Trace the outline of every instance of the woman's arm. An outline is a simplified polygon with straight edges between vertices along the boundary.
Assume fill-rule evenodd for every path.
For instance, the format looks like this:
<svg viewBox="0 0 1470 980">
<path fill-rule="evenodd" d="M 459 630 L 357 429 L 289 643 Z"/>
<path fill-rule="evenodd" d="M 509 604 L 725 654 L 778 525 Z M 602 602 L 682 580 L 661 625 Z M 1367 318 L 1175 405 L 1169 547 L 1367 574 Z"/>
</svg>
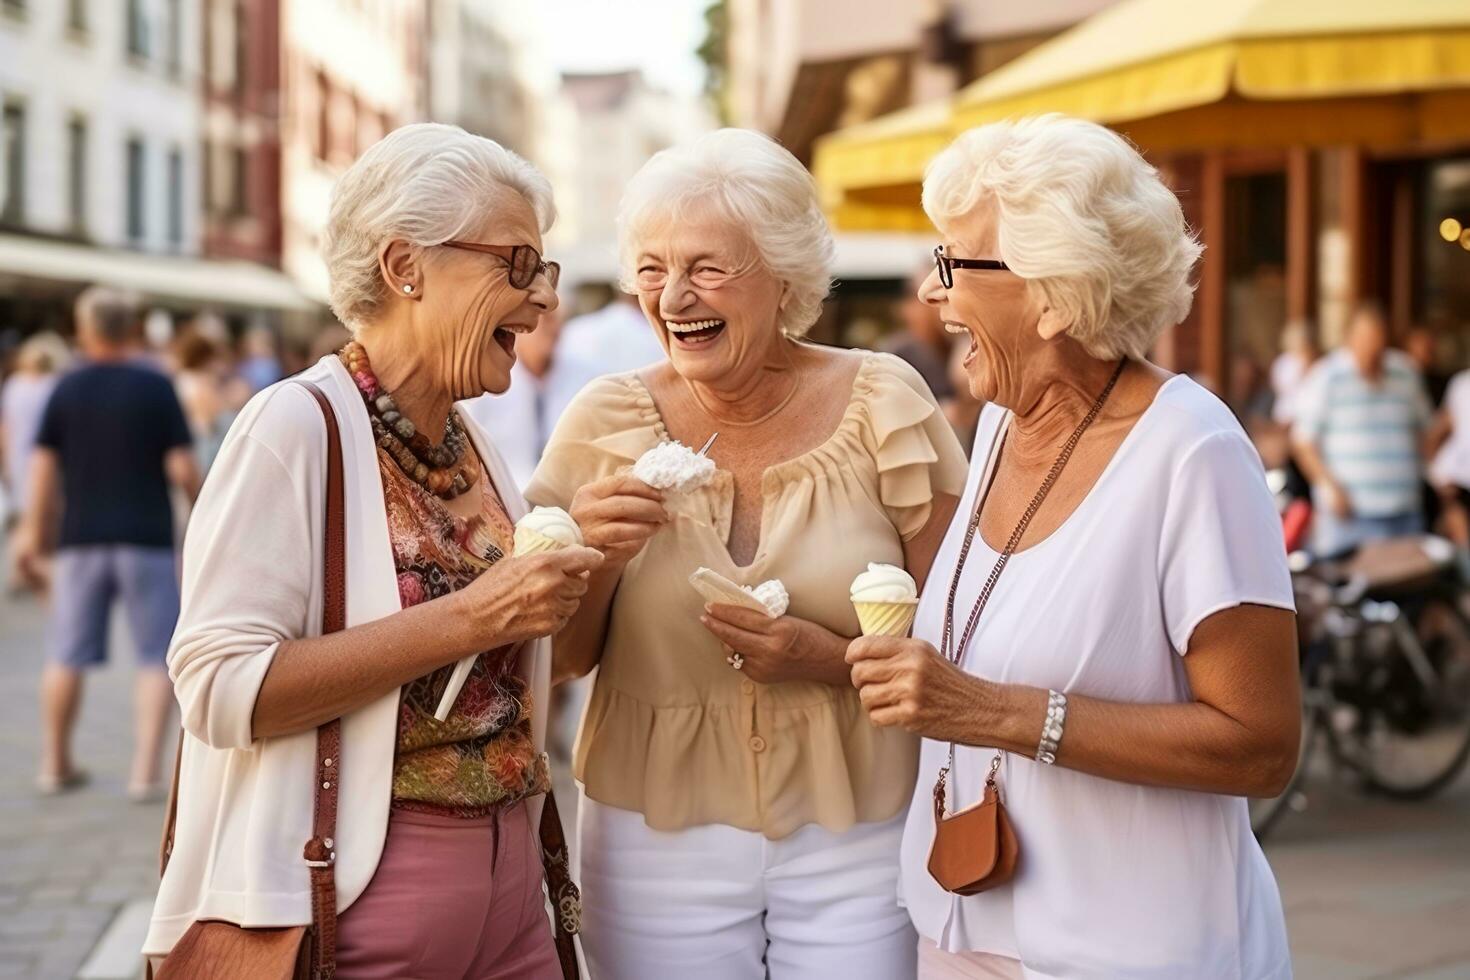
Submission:
<svg viewBox="0 0 1470 980">
<path fill-rule="evenodd" d="M 1183 704 L 1130 704 L 1068 694 L 1065 726 L 1056 764 L 1117 781 L 1262 798 L 1277 795 L 1287 784 L 1296 766 L 1300 734 L 1300 694 L 1294 613 L 1283 609 L 1244 604 L 1209 616 L 1195 629 L 1184 663 L 1194 700 Z M 853 679 L 875 726 L 897 726 L 936 740 L 995 747 L 1032 758 L 1037 748 L 1049 700 L 1045 689 L 997 683 L 962 672 L 922 641 L 873 638 L 855 640 L 846 655 L 853 664 Z"/>
<path fill-rule="evenodd" d="M 553 684 L 587 675 L 600 662 L 613 600 L 625 567 L 668 520 L 661 493 L 635 477 L 625 474 L 610 476 L 582 487 L 574 497 L 569 511 L 583 533 L 585 544 L 602 552 L 607 561 L 589 577 L 589 588 L 576 615 L 553 642 Z"/>
<path fill-rule="evenodd" d="M 700 621 L 726 648 L 742 654 L 745 674 L 761 684 L 798 680 L 845 686 L 851 682 L 850 668 L 844 657 L 852 638 L 837 634 L 819 624 L 790 615 L 772 619 L 754 611 L 727 605 L 708 605 Z M 939 493 L 934 499 L 930 517 L 921 531 L 903 545 L 906 567 L 922 591 L 929 570 L 958 504 L 957 496 Z"/>
<path fill-rule="evenodd" d="M 917 583 L 919 591 L 923 591 L 932 563 L 947 532 L 959 503 L 959 498 L 953 494 L 939 493 L 934 496 L 930 517 L 920 532 L 903 545 L 906 569 Z"/>
<path fill-rule="evenodd" d="M 463 657 L 558 632 L 572 616 L 588 587 L 586 575 L 602 564 L 601 554 L 589 548 L 574 548 L 499 561 L 465 589 L 369 623 L 324 636 L 282 641 L 260 686 L 252 717 L 252 735 L 257 738 L 296 734 L 346 714 L 419 677 Z"/>
</svg>

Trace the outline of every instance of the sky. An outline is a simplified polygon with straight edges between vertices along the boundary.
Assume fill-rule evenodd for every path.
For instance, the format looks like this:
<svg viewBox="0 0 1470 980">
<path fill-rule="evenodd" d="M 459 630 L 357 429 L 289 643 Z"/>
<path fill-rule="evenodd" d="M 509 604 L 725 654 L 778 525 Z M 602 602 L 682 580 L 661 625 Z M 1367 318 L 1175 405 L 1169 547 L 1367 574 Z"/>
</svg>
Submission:
<svg viewBox="0 0 1470 980">
<path fill-rule="evenodd" d="M 524 6 L 542 19 L 542 30 L 554 68 L 562 72 L 592 72 L 641 68 L 652 84 L 675 92 L 695 94 L 702 90 L 705 69 L 694 53 L 704 34 L 703 12 L 710 0 L 544 0 Z"/>
</svg>

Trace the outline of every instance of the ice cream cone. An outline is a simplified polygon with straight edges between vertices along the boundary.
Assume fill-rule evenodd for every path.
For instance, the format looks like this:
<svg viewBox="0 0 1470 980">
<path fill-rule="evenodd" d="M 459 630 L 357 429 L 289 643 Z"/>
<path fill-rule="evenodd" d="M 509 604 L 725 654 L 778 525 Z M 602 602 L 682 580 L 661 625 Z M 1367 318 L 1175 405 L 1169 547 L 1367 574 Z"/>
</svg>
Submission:
<svg viewBox="0 0 1470 980">
<path fill-rule="evenodd" d="M 561 549 L 567 545 L 524 525 L 516 525 L 514 533 L 514 557 L 521 557 Z"/>
<path fill-rule="evenodd" d="M 864 636 L 903 636 L 907 634 L 913 622 L 917 606 L 917 600 L 905 601 L 862 601 L 853 603 Z"/>
</svg>

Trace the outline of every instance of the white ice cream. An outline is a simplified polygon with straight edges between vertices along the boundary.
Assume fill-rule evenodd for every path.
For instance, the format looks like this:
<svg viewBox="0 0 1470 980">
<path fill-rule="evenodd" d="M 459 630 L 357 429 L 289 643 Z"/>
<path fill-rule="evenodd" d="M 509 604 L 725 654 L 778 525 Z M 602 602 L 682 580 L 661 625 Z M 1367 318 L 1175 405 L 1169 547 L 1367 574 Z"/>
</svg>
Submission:
<svg viewBox="0 0 1470 980">
<path fill-rule="evenodd" d="M 867 571 L 858 575 L 852 582 L 850 596 L 852 602 L 912 602 L 918 599 L 916 582 L 905 570 L 894 565 L 870 563 Z"/>
<path fill-rule="evenodd" d="M 789 595 L 783 583 L 778 579 L 771 579 L 753 587 L 745 587 L 745 591 L 749 593 L 766 607 L 770 615 L 774 618 L 784 616 L 789 607 Z"/>
<path fill-rule="evenodd" d="M 569 514 L 561 508 L 556 507 L 536 506 L 516 523 L 517 530 L 524 529 L 532 531 L 552 540 L 563 546 L 582 546 L 584 541 L 580 528 Z"/>
<path fill-rule="evenodd" d="M 709 483 L 715 472 L 715 465 L 713 461 L 698 454 L 677 441 L 666 441 L 644 453 L 635 464 L 632 471 L 633 475 L 656 489 L 682 493 L 701 488 Z"/>
</svg>

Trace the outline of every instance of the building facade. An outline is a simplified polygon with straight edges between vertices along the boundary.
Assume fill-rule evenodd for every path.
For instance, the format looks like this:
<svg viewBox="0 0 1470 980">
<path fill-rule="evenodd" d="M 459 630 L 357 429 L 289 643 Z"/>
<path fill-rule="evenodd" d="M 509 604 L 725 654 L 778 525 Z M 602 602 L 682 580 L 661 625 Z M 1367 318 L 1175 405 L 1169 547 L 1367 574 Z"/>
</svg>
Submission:
<svg viewBox="0 0 1470 980">
<path fill-rule="evenodd" d="M 283 91 L 280 178 L 281 183 L 282 267 L 309 296 L 325 302 L 328 292 L 326 272 L 320 258 L 320 235 L 326 221 L 333 181 L 364 149 L 398 126 L 428 118 L 428 23 L 424 0 L 281 0 L 281 76 Z"/>
<path fill-rule="evenodd" d="M 204 0 L 202 23 L 202 121 L 201 166 L 203 249 L 206 255 L 248 260 L 279 268 L 282 261 L 281 166 L 280 120 L 282 103 L 280 28 L 281 0 Z"/>
<path fill-rule="evenodd" d="M 9 230 L 155 253 L 198 254 L 200 243 L 200 116 L 196 88 L 199 71 L 200 0 L 0 0 L 0 100 L 4 100 L 0 153 L 0 225 Z"/>
</svg>

